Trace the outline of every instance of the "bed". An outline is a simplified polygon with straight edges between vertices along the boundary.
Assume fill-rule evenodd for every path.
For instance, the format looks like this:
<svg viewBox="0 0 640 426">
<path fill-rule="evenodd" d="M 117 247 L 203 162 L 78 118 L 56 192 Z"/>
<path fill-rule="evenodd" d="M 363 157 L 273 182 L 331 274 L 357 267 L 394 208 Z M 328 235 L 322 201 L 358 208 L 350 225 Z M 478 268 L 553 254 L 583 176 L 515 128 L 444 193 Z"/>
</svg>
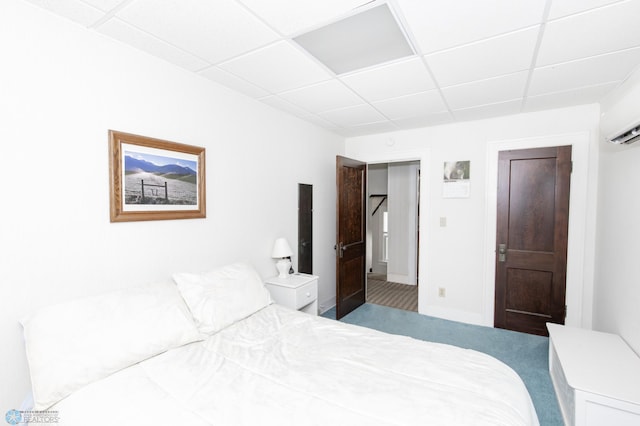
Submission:
<svg viewBox="0 0 640 426">
<path fill-rule="evenodd" d="M 50 307 L 22 320 L 36 409 L 57 416 L 61 425 L 246 425 L 265 424 L 294 425 L 317 424 L 398 425 L 538 425 L 536 413 L 522 380 L 512 369 L 494 358 L 478 352 L 385 333 L 295 311 L 273 304 L 257 273 L 247 263 L 236 263 L 202 274 L 176 273 L 171 282 L 126 289 Z"/>
</svg>

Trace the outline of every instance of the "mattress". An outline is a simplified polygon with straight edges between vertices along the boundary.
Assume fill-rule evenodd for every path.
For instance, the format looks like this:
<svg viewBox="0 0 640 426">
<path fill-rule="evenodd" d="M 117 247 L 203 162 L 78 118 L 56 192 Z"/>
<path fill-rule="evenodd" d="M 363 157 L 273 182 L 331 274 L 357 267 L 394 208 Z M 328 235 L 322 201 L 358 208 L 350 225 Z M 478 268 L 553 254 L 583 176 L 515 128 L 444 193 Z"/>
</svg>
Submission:
<svg viewBox="0 0 640 426">
<path fill-rule="evenodd" d="M 538 420 L 529 395 L 520 377 L 509 367 L 492 357 L 475 351 L 390 334 L 298 312 L 273 304 L 201 341 L 176 348 L 126 368 L 82 388 L 53 406 L 62 425 L 248 425 L 263 424 L 296 425 L 351 424 L 364 425 L 538 425 Z"/>
</svg>

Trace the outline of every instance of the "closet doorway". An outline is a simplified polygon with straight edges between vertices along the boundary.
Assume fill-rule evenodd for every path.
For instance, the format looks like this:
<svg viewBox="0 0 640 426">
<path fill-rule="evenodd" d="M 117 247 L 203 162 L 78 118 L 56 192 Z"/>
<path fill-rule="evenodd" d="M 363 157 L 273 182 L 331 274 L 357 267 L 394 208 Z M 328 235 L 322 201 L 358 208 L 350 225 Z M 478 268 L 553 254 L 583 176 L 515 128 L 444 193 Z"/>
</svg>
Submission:
<svg viewBox="0 0 640 426">
<path fill-rule="evenodd" d="M 420 176 L 420 161 L 368 164 L 367 205 L 368 210 L 367 217 L 367 291 L 366 302 L 418 312 L 418 263 Z"/>
</svg>

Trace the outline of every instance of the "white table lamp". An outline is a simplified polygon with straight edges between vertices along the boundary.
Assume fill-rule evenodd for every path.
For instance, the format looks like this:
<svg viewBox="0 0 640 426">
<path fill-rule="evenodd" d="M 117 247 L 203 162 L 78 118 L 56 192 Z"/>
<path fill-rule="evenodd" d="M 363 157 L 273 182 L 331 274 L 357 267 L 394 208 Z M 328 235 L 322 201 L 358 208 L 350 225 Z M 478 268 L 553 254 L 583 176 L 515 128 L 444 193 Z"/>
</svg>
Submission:
<svg viewBox="0 0 640 426">
<path fill-rule="evenodd" d="M 278 278 L 287 278 L 291 264 L 290 258 L 293 253 L 286 239 L 284 238 L 278 238 L 275 242 L 272 253 L 272 258 L 276 258 L 280 260 L 275 264 L 279 273 Z"/>
</svg>

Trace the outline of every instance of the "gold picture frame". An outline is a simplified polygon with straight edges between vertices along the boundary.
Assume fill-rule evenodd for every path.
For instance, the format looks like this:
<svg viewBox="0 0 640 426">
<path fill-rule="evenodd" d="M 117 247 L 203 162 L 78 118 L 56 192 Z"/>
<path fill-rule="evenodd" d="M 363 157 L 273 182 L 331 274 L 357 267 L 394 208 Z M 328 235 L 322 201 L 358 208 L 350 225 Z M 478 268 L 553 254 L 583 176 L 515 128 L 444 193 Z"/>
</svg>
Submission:
<svg viewBox="0 0 640 426">
<path fill-rule="evenodd" d="M 205 148 L 116 131 L 109 129 L 110 214 L 111 222 L 206 218 L 205 155 Z"/>
</svg>

